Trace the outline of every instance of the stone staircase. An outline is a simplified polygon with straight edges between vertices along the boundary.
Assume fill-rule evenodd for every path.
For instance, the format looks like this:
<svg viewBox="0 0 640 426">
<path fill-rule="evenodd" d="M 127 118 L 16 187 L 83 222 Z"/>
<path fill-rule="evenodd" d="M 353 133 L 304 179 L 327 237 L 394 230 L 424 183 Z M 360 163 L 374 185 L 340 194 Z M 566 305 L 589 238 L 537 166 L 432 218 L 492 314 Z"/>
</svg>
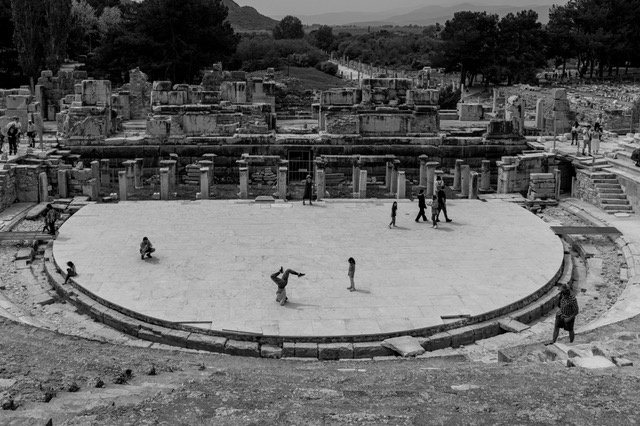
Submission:
<svg viewBox="0 0 640 426">
<path fill-rule="evenodd" d="M 596 189 L 597 199 L 601 208 L 611 214 L 623 212 L 628 213 L 632 213 L 633 209 L 623 189 L 618 180 L 616 174 L 605 170 L 593 172 L 590 177 L 593 184 Z"/>
</svg>

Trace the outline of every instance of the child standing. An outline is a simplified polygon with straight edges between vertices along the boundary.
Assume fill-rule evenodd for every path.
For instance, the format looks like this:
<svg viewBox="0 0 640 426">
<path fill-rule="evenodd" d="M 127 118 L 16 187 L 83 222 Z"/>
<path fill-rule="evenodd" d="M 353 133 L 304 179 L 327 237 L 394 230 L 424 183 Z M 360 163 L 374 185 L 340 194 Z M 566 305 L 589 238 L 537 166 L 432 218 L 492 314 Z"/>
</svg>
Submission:
<svg viewBox="0 0 640 426">
<path fill-rule="evenodd" d="M 355 270 L 355 266 L 356 262 L 355 262 L 354 258 L 350 257 L 348 260 L 349 266 L 348 275 L 350 279 L 350 285 L 347 289 L 351 291 L 351 292 L 356 291 L 354 280 Z"/>
<path fill-rule="evenodd" d="M 391 211 L 391 221 L 389 225 L 389 228 L 396 227 L 396 222 L 397 206 L 397 202 L 393 202 L 392 208 Z"/>
<path fill-rule="evenodd" d="M 439 205 L 437 195 L 433 195 L 432 201 L 428 204 L 431 206 L 432 220 L 432 224 L 433 222 L 432 228 L 437 228 L 437 218 L 439 211 Z"/>
</svg>

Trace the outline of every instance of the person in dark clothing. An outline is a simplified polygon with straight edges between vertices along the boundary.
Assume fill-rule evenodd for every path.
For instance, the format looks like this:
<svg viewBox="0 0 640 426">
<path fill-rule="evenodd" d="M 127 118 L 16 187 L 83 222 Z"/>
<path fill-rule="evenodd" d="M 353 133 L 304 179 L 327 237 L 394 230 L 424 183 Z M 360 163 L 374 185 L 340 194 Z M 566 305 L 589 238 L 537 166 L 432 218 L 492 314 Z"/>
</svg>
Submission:
<svg viewBox="0 0 640 426">
<path fill-rule="evenodd" d="M 449 218 L 447 213 L 446 204 L 446 193 L 444 189 L 439 189 L 437 192 L 437 198 L 439 209 L 436 219 L 436 223 L 440 221 L 439 218 L 440 213 L 441 211 L 444 215 L 446 222 L 452 222 L 452 219 Z"/>
<path fill-rule="evenodd" d="M 64 282 L 66 284 L 70 278 L 77 276 L 76 268 L 73 262 L 69 261 L 67 263 L 67 274 L 66 278 Z"/>
<path fill-rule="evenodd" d="M 419 222 L 420 217 L 421 218 L 426 222 L 428 220 L 425 213 L 426 206 L 426 202 L 425 198 L 424 191 L 423 189 L 420 189 L 418 196 L 418 202 L 419 212 L 414 222 Z"/>
<path fill-rule="evenodd" d="M 149 239 L 147 237 L 143 237 L 143 239 L 140 245 L 140 251 L 141 259 L 144 260 L 145 256 L 152 258 L 151 254 L 156 251 Z"/>
<path fill-rule="evenodd" d="M 397 206 L 397 202 L 393 202 L 391 210 L 391 221 L 389 225 L 389 228 L 396 227 Z"/>
<path fill-rule="evenodd" d="M 308 199 L 309 201 L 309 205 L 312 205 L 312 180 L 311 175 L 307 175 L 306 177 L 304 194 L 303 195 L 303 205 L 305 205 L 305 200 Z"/>
<path fill-rule="evenodd" d="M 286 295 L 286 287 L 288 283 L 288 279 L 290 274 L 297 275 L 295 276 L 302 277 L 306 275 L 289 269 L 283 272 L 283 268 L 282 267 L 270 276 L 271 278 L 278 287 L 276 294 L 276 301 L 282 306 L 286 303 L 288 299 Z M 282 277 L 278 276 L 283 273 Z"/>
<path fill-rule="evenodd" d="M 640 148 L 636 148 L 632 153 L 631 157 L 632 161 L 635 161 L 635 166 L 640 167 Z"/>
<path fill-rule="evenodd" d="M 49 203 L 45 212 L 45 222 L 46 224 L 45 229 L 48 229 L 49 234 L 56 235 L 56 223 L 60 216 L 59 212 L 54 208 Z"/>
<path fill-rule="evenodd" d="M 9 146 L 9 155 L 17 155 L 17 148 L 18 140 L 20 136 L 21 130 L 19 119 L 15 117 L 13 122 L 9 123 L 6 128 L 7 137 Z"/>
<path fill-rule="evenodd" d="M 575 336 L 574 327 L 575 319 L 579 312 L 578 302 L 567 284 L 563 284 L 561 288 L 561 295 L 559 301 L 559 309 L 556 314 L 553 335 L 553 339 L 552 343 L 555 343 L 558 337 L 560 327 L 569 332 L 570 342 L 573 343 Z"/>
</svg>

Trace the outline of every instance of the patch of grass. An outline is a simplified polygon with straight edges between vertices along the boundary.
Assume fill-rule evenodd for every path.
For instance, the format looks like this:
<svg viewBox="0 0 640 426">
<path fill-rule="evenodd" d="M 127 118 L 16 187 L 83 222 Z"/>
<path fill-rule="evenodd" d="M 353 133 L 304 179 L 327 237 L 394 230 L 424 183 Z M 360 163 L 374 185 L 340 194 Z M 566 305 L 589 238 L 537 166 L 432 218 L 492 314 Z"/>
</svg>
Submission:
<svg viewBox="0 0 640 426">
<path fill-rule="evenodd" d="M 333 88 L 339 88 L 349 86 L 349 82 L 338 77 L 332 76 L 313 68 L 289 67 L 285 66 L 278 69 L 276 80 L 286 80 L 287 78 L 291 78 L 299 80 L 299 85 L 295 88 L 298 90 L 327 90 Z"/>
</svg>

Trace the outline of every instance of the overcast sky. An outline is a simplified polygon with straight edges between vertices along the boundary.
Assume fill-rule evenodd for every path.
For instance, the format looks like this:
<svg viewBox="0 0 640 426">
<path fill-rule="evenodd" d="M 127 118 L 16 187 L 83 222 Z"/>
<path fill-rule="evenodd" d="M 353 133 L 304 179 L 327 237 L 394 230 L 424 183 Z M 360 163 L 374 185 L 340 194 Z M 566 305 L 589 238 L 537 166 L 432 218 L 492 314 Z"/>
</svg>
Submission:
<svg viewBox="0 0 640 426">
<path fill-rule="evenodd" d="M 241 6 L 252 6 L 262 14 L 271 17 L 281 17 L 287 15 L 298 16 L 320 14 L 329 12 L 362 11 L 376 12 L 415 6 L 416 8 L 433 4 L 452 6 L 460 3 L 487 4 L 491 5 L 502 4 L 514 6 L 535 5 L 544 5 L 554 3 L 566 3 L 566 1 L 548 0 L 462 0 L 456 1 L 446 0 L 332 0 L 312 1 L 308 0 L 234 0 Z"/>
</svg>

